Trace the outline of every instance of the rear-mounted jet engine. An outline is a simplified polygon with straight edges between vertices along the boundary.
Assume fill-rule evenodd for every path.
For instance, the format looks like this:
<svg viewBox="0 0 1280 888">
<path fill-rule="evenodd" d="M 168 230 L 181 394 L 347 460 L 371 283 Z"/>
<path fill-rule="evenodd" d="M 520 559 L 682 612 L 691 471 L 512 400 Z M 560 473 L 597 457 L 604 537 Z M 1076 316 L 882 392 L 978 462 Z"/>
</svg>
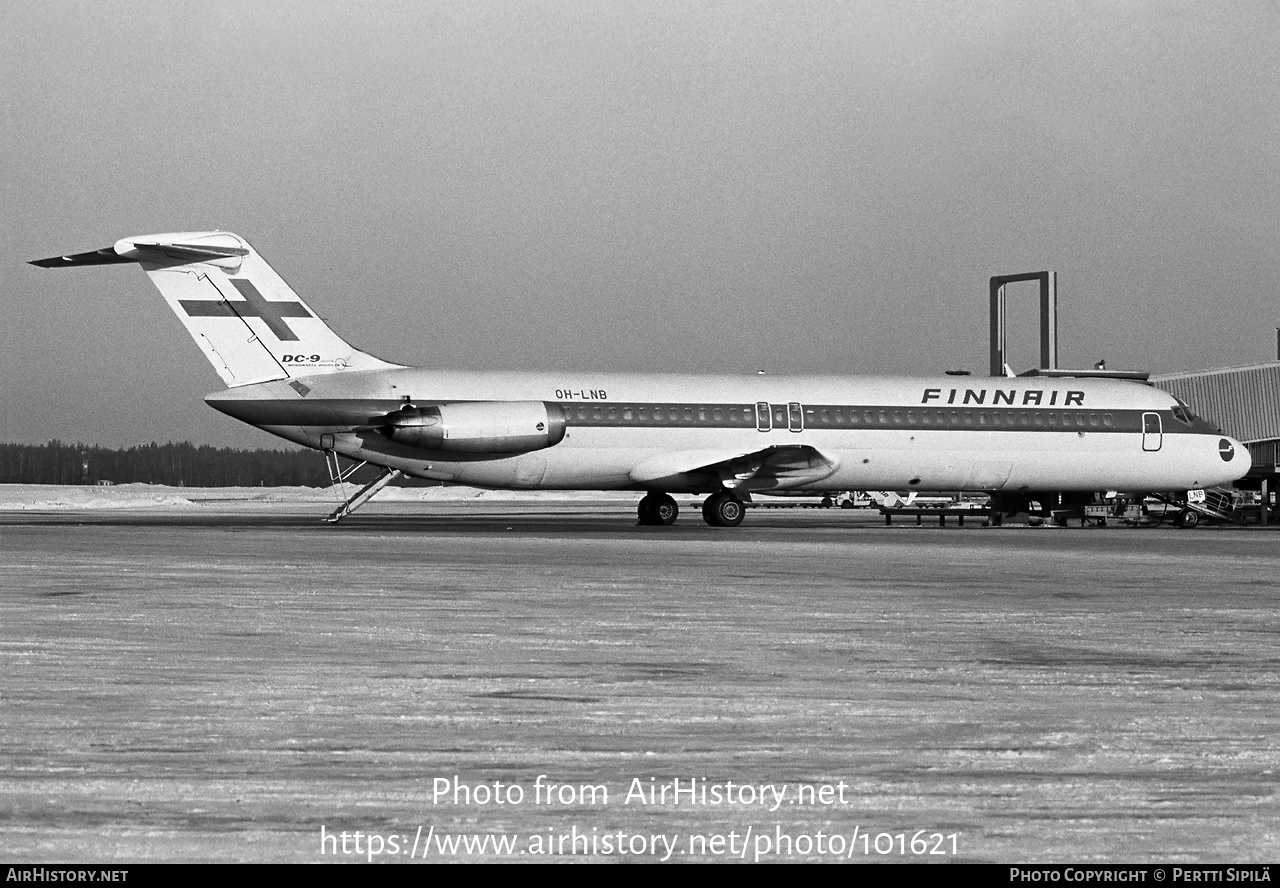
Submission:
<svg viewBox="0 0 1280 888">
<path fill-rule="evenodd" d="M 411 446 L 429 450 L 489 454 L 514 454 L 543 449 L 556 445 L 565 437 L 566 419 L 559 405 L 536 401 L 510 401 L 506 402 L 479 402 L 420 407 L 408 405 L 386 417 L 383 431 L 392 440 Z"/>
</svg>

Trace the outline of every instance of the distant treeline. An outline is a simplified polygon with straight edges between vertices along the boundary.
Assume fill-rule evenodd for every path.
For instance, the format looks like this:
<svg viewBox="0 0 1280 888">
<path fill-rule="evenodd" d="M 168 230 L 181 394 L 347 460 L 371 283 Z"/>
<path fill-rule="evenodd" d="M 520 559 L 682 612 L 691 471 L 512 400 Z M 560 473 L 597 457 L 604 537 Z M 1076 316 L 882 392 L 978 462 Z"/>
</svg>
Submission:
<svg viewBox="0 0 1280 888">
<path fill-rule="evenodd" d="M 197 487 L 262 486 L 328 486 L 329 478 L 323 455 L 316 451 L 245 450 L 194 445 L 189 442 L 141 445 L 124 449 L 113 449 L 54 440 L 44 445 L 0 444 L 0 483 L 92 485 L 108 481 L 115 484 L 142 483 Z M 377 470 L 367 466 L 351 480 L 359 483 L 376 477 Z"/>
</svg>

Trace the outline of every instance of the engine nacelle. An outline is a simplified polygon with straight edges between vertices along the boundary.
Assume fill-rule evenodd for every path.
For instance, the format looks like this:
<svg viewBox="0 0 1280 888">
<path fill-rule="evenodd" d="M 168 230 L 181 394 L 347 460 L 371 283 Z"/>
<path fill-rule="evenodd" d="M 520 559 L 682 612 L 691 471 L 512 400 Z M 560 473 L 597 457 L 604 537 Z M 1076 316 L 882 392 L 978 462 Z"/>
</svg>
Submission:
<svg viewBox="0 0 1280 888">
<path fill-rule="evenodd" d="M 566 417 L 558 405 L 537 401 L 509 401 L 505 402 L 475 402 L 423 407 L 407 406 L 387 416 L 384 432 L 392 440 L 411 446 L 430 450 L 490 454 L 511 454 L 528 452 L 554 446 L 565 437 Z"/>
</svg>

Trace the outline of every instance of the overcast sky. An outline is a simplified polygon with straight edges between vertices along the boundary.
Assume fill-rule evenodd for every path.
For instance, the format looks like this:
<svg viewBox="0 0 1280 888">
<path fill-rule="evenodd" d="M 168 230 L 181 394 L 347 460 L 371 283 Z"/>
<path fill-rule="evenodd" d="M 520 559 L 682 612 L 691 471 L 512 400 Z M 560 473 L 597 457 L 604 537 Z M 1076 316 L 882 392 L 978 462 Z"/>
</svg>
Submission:
<svg viewBox="0 0 1280 888">
<path fill-rule="evenodd" d="M 0 336 L 4 441 L 129 444 L 171 440 L 272 447 L 279 441 L 209 409 L 200 398 L 222 385 L 143 273 L 131 265 L 45 271 L 26 260 L 107 246 L 125 235 L 220 228 L 241 234 L 350 342 L 392 360 L 438 368 L 811 373 L 927 373 L 987 366 L 987 277 L 1050 268 L 1059 272 L 1061 363 L 1167 372 L 1274 360 L 1280 313 L 1280 7 L 1277 2 L 650 2 L 55 2 L 7 3 L 3 45 L 4 145 Z M 1037 363 L 1035 287 L 1011 292 L 1011 361 L 1019 371 Z"/>
</svg>

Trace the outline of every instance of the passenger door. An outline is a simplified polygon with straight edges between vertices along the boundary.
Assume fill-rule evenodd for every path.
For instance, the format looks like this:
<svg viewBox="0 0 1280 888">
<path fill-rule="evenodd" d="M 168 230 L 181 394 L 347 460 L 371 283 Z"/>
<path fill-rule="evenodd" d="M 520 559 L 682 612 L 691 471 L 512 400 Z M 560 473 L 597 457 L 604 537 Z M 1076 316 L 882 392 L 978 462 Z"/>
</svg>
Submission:
<svg viewBox="0 0 1280 888">
<path fill-rule="evenodd" d="M 1152 452 L 1160 450 L 1162 445 L 1162 426 L 1160 414 L 1146 411 L 1143 415 L 1143 441 L 1142 445 L 1144 451 Z"/>
</svg>

